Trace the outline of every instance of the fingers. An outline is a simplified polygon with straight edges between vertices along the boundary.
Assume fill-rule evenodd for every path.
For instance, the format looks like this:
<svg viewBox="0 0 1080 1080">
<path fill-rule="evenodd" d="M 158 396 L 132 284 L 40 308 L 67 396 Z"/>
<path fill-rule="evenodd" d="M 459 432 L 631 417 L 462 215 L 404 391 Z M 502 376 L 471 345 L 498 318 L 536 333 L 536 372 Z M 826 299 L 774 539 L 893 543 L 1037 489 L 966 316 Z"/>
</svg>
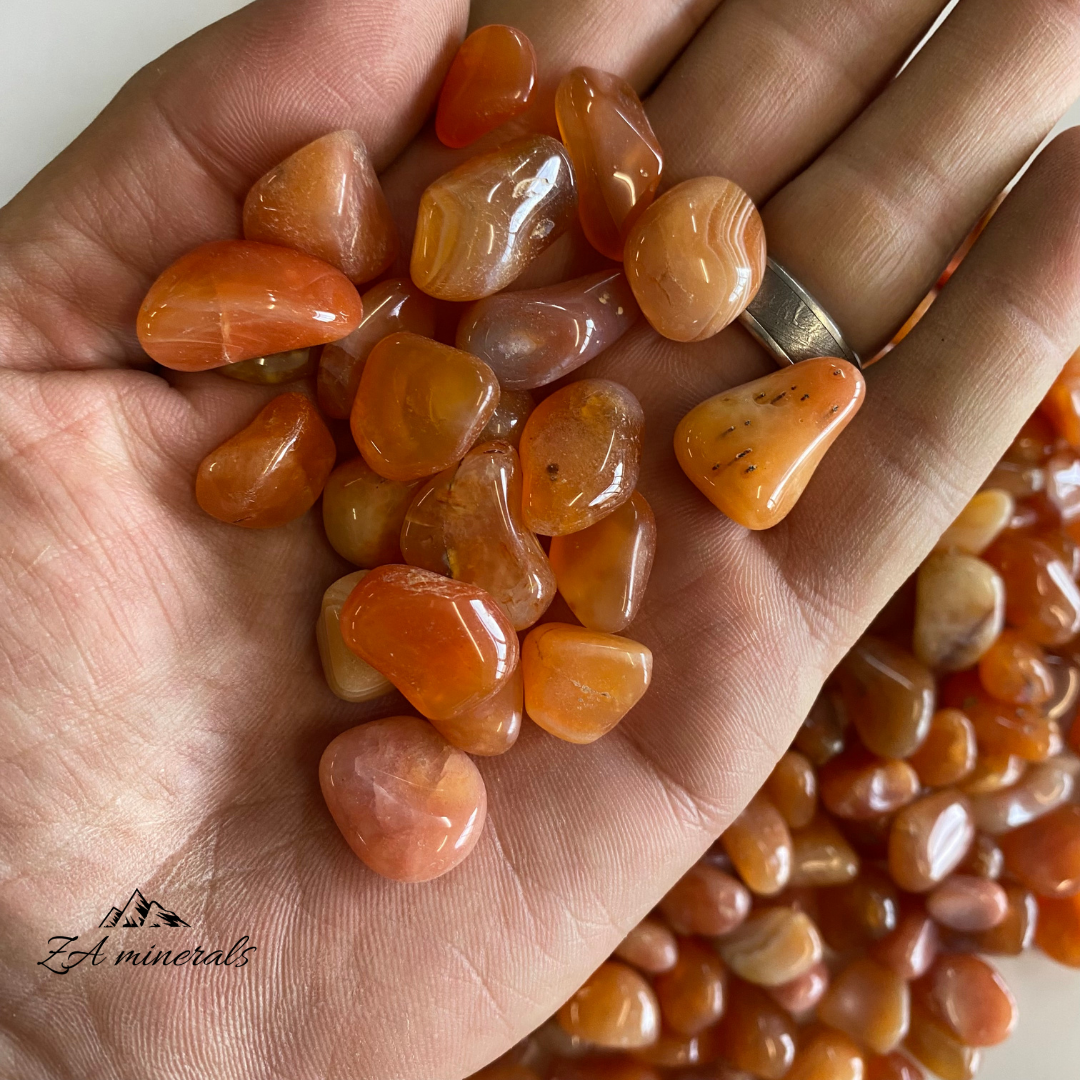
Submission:
<svg viewBox="0 0 1080 1080">
<path fill-rule="evenodd" d="M 867 111 L 816 162 L 772 200 L 763 211 L 772 252 L 799 277 L 833 315 L 857 351 L 871 356 L 914 309 L 971 227 L 1080 92 L 1080 6 L 1058 0 L 963 0 L 913 62 Z"/>
<path fill-rule="evenodd" d="M 240 198 L 256 177 L 299 145 L 329 131 L 351 126 L 363 135 L 378 165 L 385 165 L 411 137 L 427 113 L 466 22 L 468 0 L 306 0 L 261 0 L 188 40 L 136 76 L 90 128 L 0 213 L 0 338 L 5 366 L 32 369 L 44 366 L 90 367 L 140 356 L 134 337 L 134 313 L 152 277 L 182 252 L 206 240 L 238 234 Z"/>
</svg>

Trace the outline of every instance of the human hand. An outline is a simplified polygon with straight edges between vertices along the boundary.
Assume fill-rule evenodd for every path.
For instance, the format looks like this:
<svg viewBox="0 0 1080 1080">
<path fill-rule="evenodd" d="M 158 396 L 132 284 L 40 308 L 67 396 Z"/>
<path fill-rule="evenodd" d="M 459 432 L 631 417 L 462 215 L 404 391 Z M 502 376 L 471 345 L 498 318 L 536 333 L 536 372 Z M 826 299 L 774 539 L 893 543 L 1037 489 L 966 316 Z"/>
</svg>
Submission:
<svg viewBox="0 0 1080 1080">
<path fill-rule="evenodd" d="M 925 294 L 955 247 L 1080 89 L 1080 6 L 1055 0 L 967 0 L 897 82 L 887 81 L 942 6 L 941 0 L 549 0 L 371 0 L 261 0 L 181 46 L 137 76 L 92 128 L 0 213 L 0 522 L 0 639 L 3 649 L 0 809 L 4 1062 L 10 1076 L 37 1077 L 458 1077 L 490 1060 L 556 1008 L 717 835 L 767 775 L 835 663 L 973 492 L 1080 339 L 1080 142 L 1069 132 L 1044 151 L 921 325 L 868 376 L 868 400 L 788 519 L 768 533 L 751 534 L 720 517 L 681 475 L 670 448 L 675 423 L 694 403 L 773 367 L 741 329 L 691 347 L 667 342 L 641 324 L 585 371 L 625 382 L 646 407 L 647 439 L 641 486 L 657 513 L 659 549 L 646 606 L 631 632 L 656 653 L 654 686 L 618 729 L 590 747 L 572 747 L 529 728 L 511 755 L 481 762 L 491 805 L 486 833 L 468 862 L 437 882 L 410 887 L 375 878 L 344 845 L 317 792 L 317 758 L 333 735 L 367 717 L 404 711 L 399 700 L 349 707 L 325 689 L 311 633 L 322 589 L 346 569 L 326 544 L 316 514 L 269 533 L 229 529 L 197 510 L 191 481 L 201 456 L 251 418 L 264 392 L 214 375 L 151 374 L 134 340 L 134 313 L 151 280 L 174 258 L 202 241 L 238 234 L 239 202 L 253 180 L 299 145 L 338 127 L 358 129 L 372 150 L 407 244 L 419 191 L 458 158 L 418 131 L 466 23 L 511 22 L 537 45 L 547 106 L 559 76 L 579 62 L 619 72 L 651 94 L 649 114 L 667 155 L 666 185 L 706 172 L 734 178 L 761 204 L 771 251 L 819 297 L 863 356 L 873 354 Z M 137 886 L 183 914 L 198 941 L 216 947 L 246 933 L 258 949 L 245 969 L 77 967 L 60 977 L 40 967 L 46 939 L 62 931 L 92 945 L 101 914 Z"/>
</svg>

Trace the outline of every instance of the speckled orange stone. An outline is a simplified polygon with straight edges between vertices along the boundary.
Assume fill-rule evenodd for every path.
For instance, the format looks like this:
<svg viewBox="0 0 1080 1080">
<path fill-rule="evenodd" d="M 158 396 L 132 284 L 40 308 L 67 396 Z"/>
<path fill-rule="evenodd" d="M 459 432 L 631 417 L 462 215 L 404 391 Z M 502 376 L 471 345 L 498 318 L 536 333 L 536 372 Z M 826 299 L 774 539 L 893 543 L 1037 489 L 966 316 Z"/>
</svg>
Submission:
<svg viewBox="0 0 1080 1080">
<path fill-rule="evenodd" d="M 195 493 L 199 506 L 218 520 L 247 528 L 269 528 L 285 524 L 304 514 L 320 495 L 334 466 L 336 447 L 333 438 L 312 403 L 301 393 L 288 393 L 277 396 L 262 409 L 250 424 L 202 459 L 196 476 Z"/>
<path fill-rule="evenodd" d="M 249 241 L 227 240 L 204 244 L 175 261 L 153 283 L 140 308 L 136 325 L 140 344 L 153 359 L 167 368 L 193 371 L 335 341 L 355 330 L 362 318 L 362 303 L 356 289 L 340 271 L 323 261 L 289 248 Z"/>
<path fill-rule="evenodd" d="M 791 511 L 827 450 L 857 413 L 866 394 L 863 375 L 846 361 L 824 358 L 805 361 L 706 400 L 688 413 L 676 427 L 674 450 L 685 475 L 726 515 L 745 527 L 757 530 L 771 528 Z"/>
<path fill-rule="evenodd" d="M 390 211 L 361 135 L 354 131 L 344 129 L 324 136 L 303 147 L 265 174 L 248 192 L 242 214 L 246 239 L 295 248 L 334 265 L 356 284 L 376 278 L 396 259 L 399 238 Z"/>
<path fill-rule="evenodd" d="M 451 870 L 470 853 L 481 835 L 486 817 L 486 789 L 477 768 L 466 754 L 450 746 L 427 722 L 414 717 L 395 717 L 362 724 L 337 736 L 325 750 L 319 766 L 320 785 L 329 810 L 353 852 L 375 872 L 399 882 L 428 881 Z"/>
<path fill-rule="evenodd" d="M 464 147 L 527 110 L 535 94 L 537 67 L 535 52 L 527 36 L 519 30 L 506 25 L 492 24 L 479 28 L 465 39 L 454 58 L 441 89 L 436 115 L 435 130 L 440 141 L 452 148 Z"/>
</svg>

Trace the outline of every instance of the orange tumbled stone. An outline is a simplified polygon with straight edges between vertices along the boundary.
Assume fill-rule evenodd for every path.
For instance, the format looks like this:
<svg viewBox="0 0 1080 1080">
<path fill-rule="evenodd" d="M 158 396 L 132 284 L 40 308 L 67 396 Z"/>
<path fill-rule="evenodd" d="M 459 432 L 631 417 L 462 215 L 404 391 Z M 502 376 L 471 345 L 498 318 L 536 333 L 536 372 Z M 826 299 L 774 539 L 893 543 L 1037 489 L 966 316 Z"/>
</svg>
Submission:
<svg viewBox="0 0 1080 1080">
<path fill-rule="evenodd" d="M 494 442 L 472 449 L 461 462 L 436 476 L 418 491 L 404 518 L 401 531 L 401 548 L 405 562 L 482 587 L 502 605 L 515 629 L 522 630 L 534 624 L 548 607 L 556 592 L 556 580 L 543 548 L 521 520 L 521 469 L 516 451 L 509 444 Z"/>
<path fill-rule="evenodd" d="M 632 1051 L 633 1057 L 640 1062 L 666 1069 L 679 1069 L 699 1064 L 702 1060 L 702 1037 L 684 1035 L 663 1027 L 656 1042 L 647 1047 Z"/>
<path fill-rule="evenodd" d="M 652 918 L 645 918 L 631 930 L 615 950 L 614 955 L 642 971 L 652 974 L 659 974 L 672 969 L 678 960 L 679 948 L 675 935 L 662 921 Z"/>
<path fill-rule="evenodd" d="M 1020 705 L 1040 705 L 1050 700 L 1055 691 L 1053 673 L 1048 665 L 1042 648 L 1015 631 L 1005 630 L 979 661 L 979 678 L 984 689 L 993 697 L 1008 703 Z"/>
<path fill-rule="evenodd" d="M 940 925 L 962 932 L 978 932 L 988 930 L 1003 922 L 1008 912 L 1008 899 L 1003 887 L 995 881 L 973 875 L 955 874 L 947 878 L 928 895 L 926 901 L 927 910 Z"/>
<path fill-rule="evenodd" d="M 745 920 L 751 908 L 751 897 L 744 884 L 722 870 L 702 861 L 692 867 L 669 891 L 660 902 L 660 909 L 672 927 L 679 933 L 718 936 L 728 933 Z"/>
<path fill-rule="evenodd" d="M 654 979 L 654 986 L 665 1025 L 674 1031 L 684 1035 L 697 1035 L 716 1022 L 723 1013 L 725 996 L 726 972 L 723 964 L 715 952 L 693 938 L 686 938 L 679 943 L 678 959 L 672 968 Z"/>
<path fill-rule="evenodd" d="M 1041 404 L 1040 409 L 1051 421 L 1058 434 L 1074 448 L 1080 450 L 1080 350 L 1067 361 L 1067 362 Z"/>
<path fill-rule="evenodd" d="M 247 426 L 207 455 L 200 464 L 195 481 L 195 498 L 202 509 L 220 521 L 248 528 L 268 528 L 283 525 L 304 514 L 317 500 L 332 470 L 337 452 L 333 438 L 310 401 L 300 393 L 285 393 L 271 400 Z"/>
<path fill-rule="evenodd" d="M 904 761 L 879 758 L 860 747 L 854 747 L 821 766 L 819 778 L 822 801 L 826 808 L 837 817 L 855 820 L 870 820 L 881 814 L 895 811 L 913 801 L 920 792 L 919 778 L 914 768 Z"/>
<path fill-rule="evenodd" d="M 531 629 L 522 646 L 522 664 L 525 687 L 525 709 L 531 719 L 551 734 L 573 743 L 590 743 L 610 731 L 642 697 L 649 685 L 652 673 L 652 654 L 647 647 L 628 639 L 562 623 L 547 623 Z"/>
<path fill-rule="evenodd" d="M 910 1030 L 905 1043 L 905 1050 L 943 1080 L 973 1080 L 981 1064 L 983 1052 L 978 1048 L 965 1046 L 952 1032 L 950 1028 L 917 1000 L 912 1006 Z"/>
<path fill-rule="evenodd" d="M 448 719 L 433 718 L 430 723 L 453 745 L 475 756 L 495 756 L 504 753 L 511 748 L 519 736 L 523 717 L 523 681 L 520 663 L 494 696 Z"/>
<path fill-rule="evenodd" d="M 527 36 L 519 30 L 506 25 L 492 24 L 478 28 L 463 41 L 448 71 L 441 90 L 436 113 L 435 129 L 440 142 L 451 148 L 465 147 L 526 110 L 535 95 L 537 64 L 535 52 Z"/>
<path fill-rule="evenodd" d="M 392 681 L 420 712 L 429 717 L 445 721 L 474 708 L 495 695 L 513 675 L 519 653 L 517 636 L 498 603 L 480 588 L 410 566 L 390 565 L 373 569 L 346 600 L 341 613 L 342 634 L 347 646 Z"/>
<path fill-rule="evenodd" d="M 1017 885 L 1006 885 L 1005 889 L 1008 902 L 1008 909 L 1005 919 L 992 929 L 971 935 L 972 946 L 976 951 L 994 955 L 1018 955 L 1031 946 L 1040 918 L 1040 910 L 1035 896 L 1030 890 Z"/>
<path fill-rule="evenodd" d="M 516 449 L 519 447 L 525 424 L 535 408 L 535 402 L 531 394 L 526 390 L 507 389 L 503 387 L 501 391 L 498 405 L 485 427 L 477 438 L 476 445 L 497 441 L 507 443 Z"/>
<path fill-rule="evenodd" d="M 380 673 L 347 648 L 342 637 L 340 622 L 340 611 L 345 601 L 367 572 L 360 570 L 347 575 L 335 582 L 325 591 L 316 628 L 317 642 L 326 680 L 332 692 L 341 699 L 352 702 L 364 702 L 391 692 L 394 686 Z"/>
<path fill-rule="evenodd" d="M 765 796 L 758 793 L 721 836 L 720 842 L 743 880 L 752 891 L 761 895 L 773 895 L 779 892 L 788 884 L 792 869 L 792 839 L 786 823 L 779 812 Z"/>
<path fill-rule="evenodd" d="M 1055 757 L 1031 766 L 1017 783 L 999 791 L 971 797 L 972 814 L 978 828 L 989 834 L 999 835 L 1044 816 L 1072 798 L 1076 787 L 1074 763 Z"/>
<path fill-rule="evenodd" d="M 888 1055 L 869 1055 L 866 1059 L 866 1067 L 865 1080 L 925 1080 L 922 1070 L 901 1053 L 894 1052 Z"/>
<path fill-rule="evenodd" d="M 997 1045 L 1007 1038 L 1015 1026 L 1017 1015 L 1016 1003 L 1003 978 L 991 965 L 977 957 L 964 954 L 942 954 L 927 975 L 913 985 L 913 994 L 921 1005 L 947 1026 L 953 1036 L 967 1046 L 983 1047 Z"/>
<path fill-rule="evenodd" d="M 897 889 L 889 877 L 874 867 L 864 867 L 858 878 L 826 894 L 827 902 L 818 908 L 818 925 L 827 944 L 834 950 L 841 953 L 866 946 L 885 937 L 898 927 L 900 900 Z"/>
<path fill-rule="evenodd" d="M 928 971 L 939 953 L 940 937 L 936 924 L 921 906 L 912 906 L 900 913 L 899 921 L 893 931 L 870 946 L 870 955 L 881 964 L 889 968 L 907 982 L 920 977 Z"/>
<path fill-rule="evenodd" d="M 353 130 L 341 130 L 324 136 L 303 147 L 265 174 L 248 192 L 242 213 L 246 239 L 298 249 L 334 265 L 355 283 L 364 283 L 377 277 L 394 261 L 398 250 L 398 237 L 390 210 L 361 136 Z"/>
<path fill-rule="evenodd" d="M 795 1057 L 797 1028 L 792 1018 L 761 989 L 749 984 L 737 982 L 730 987 L 724 1015 L 715 1031 L 716 1046 L 721 1056 L 737 1068 L 742 1069 L 763 1080 L 781 1080 L 788 1072 Z"/>
<path fill-rule="evenodd" d="M 908 1032 L 910 1015 L 910 997 L 908 984 L 892 970 L 867 957 L 861 957 L 852 961 L 832 979 L 829 989 L 819 1005 L 818 1015 L 822 1021 L 848 1034 L 862 1045 L 880 1054 L 888 1053 L 896 1048 Z"/>
<path fill-rule="evenodd" d="M 800 829 L 810 824 L 817 808 L 817 777 L 812 764 L 805 756 L 797 751 L 789 750 L 782 757 L 766 782 L 764 789 L 771 802 L 780 812 L 791 829 Z"/>
<path fill-rule="evenodd" d="M 367 357 L 377 343 L 390 334 L 403 331 L 430 338 L 434 334 L 436 322 L 435 302 L 407 279 L 390 279 L 373 286 L 362 295 L 363 317 L 357 329 L 340 340 L 325 345 L 320 355 L 317 382 L 317 398 L 321 409 L 331 418 L 344 419 L 349 417 Z"/>
<path fill-rule="evenodd" d="M 917 750 L 909 756 L 908 763 L 914 768 L 923 786 L 941 787 L 957 783 L 969 775 L 975 767 L 977 755 L 975 730 L 967 716 L 960 709 L 944 708 L 934 713 L 925 739 Z"/>
<path fill-rule="evenodd" d="M 941 882 L 959 865 L 967 853 L 974 837 L 974 827 L 968 801 L 963 795 L 951 790 L 943 790 L 912 803 L 900 811 L 893 821 L 889 836 L 888 861 L 890 874 L 900 887 L 911 892 L 926 892 Z"/>
<path fill-rule="evenodd" d="M 137 326 L 140 345 L 157 362 L 168 368 L 195 371 L 219 367 L 225 364 L 314 346 L 342 338 L 358 327 L 362 316 L 362 302 L 352 283 L 333 266 L 296 250 L 250 241 L 228 240 L 207 243 L 183 256 L 166 269 L 152 285 L 139 310 Z"/>
<path fill-rule="evenodd" d="M 677 341 L 700 341 L 717 334 L 744 310 L 759 290 L 766 266 L 765 234 L 759 213 L 748 195 L 732 181 L 716 177 L 701 177 L 686 181 L 665 193 L 644 211 L 628 233 L 624 249 L 624 268 L 642 312 L 659 334 Z"/>
<path fill-rule="evenodd" d="M 369 353 L 352 409 L 351 428 L 356 445 L 372 470 L 392 480 L 408 481 L 434 475 L 460 460 L 474 443 L 495 410 L 499 399 L 499 386 L 493 373 L 482 361 L 466 353 L 412 333 L 397 332 L 381 340 Z"/>
<path fill-rule="evenodd" d="M 849 718 L 838 695 L 831 691 L 823 691 L 817 698 L 796 735 L 793 745 L 818 767 L 844 750 L 846 742 Z"/>
<path fill-rule="evenodd" d="M 1060 963 L 1071 967 L 1080 968 L 1080 894 L 1069 897 L 1061 898 L 1040 897 L 1038 901 L 1038 921 L 1035 930 L 1035 943 L 1044 953 Z"/>
<path fill-rule="evenodd" d="M 818 1026 L 800 1033 L 799 1047 L 785 1080 L 864 1080 L 865 1060 L 859 1046 L 849 1037 L 841 1032 Z"/>
<path fill-rule="evenodd" d="M 778 986 L 768 988 L 769 995 L 783 1008 L 798 1019 L 805 1015 L 818 1004 L 828 987 L 830 978 L 829 968 L 824 961 L 818 961 L 800 976 Z"/>
<path fill-rule="evenodd" d="M 277 385 L 305 378 L 314 373 L 316 365 L 313 349 L 300 349 L 231 363 L 216 369 L 218 373 L 228 378 L 257 385 Z"/>
<path fill-rule="evenodd" d="M 639 492 L 634 492 L 630 499 L 604 518 L 587 528 L 571 534 L 552 538 L 549 556 L 559 590 L 576 617 L 585 627 L 610 633 L 622 631 L 633 621 L 641 605 L 652 566 L 656 545 L 656 523 L 651 507 Z"/>
<path fill-rule="evenodd" d="M 471 159 L 433 182 L 421 198 L 411 260 L 411 279 L 425 292 L 445 301 L 476 301 L 503 289 L 519 276 L 530 262 L 571 226 L 577 202 L 572 166 L 563 144 L 548 136 L 532 135 Z"/>
<path fill-rule="evenodd" d="M 337 736 L 323 752 L 319 770 L 320 785 L 329 811 L 352 849 L 372 870 L 393 880 L 409 882 L 427 881 L 451 870 L 472 851 L 482 832 L 486 817 L 486 789 L 477 768 L 466 754 L 450 746 L 429 724 L 415 717 L 396 717 L 364 723 Z"/>
<path fill-rule="evenodd" d="M 980 491 L 973 497 L 941 537 L 935 546 L 935 550 L 955 550 L 974 555 L 980 555 L 1008 525 L 1015 511 L 1015 500 L 1008 492 L 993 488 Z"/>
<path fill-rule="evenodd" d="M 403 482 L 387 479 L 372 470 L 362 457 L 357 457 L 340 465 L 331 473 L 323 492 L 322 513 L 327 538 L 338 554 L 355 565 L 370 569 L 377 566 L 401 561 L 399 542 L 401 526 L 408 508 L 420 485 L 420 481 Z"/>
<path fill-rule="evenodd" d="M 656 996 L 648 982 L 636 971 L 624 964 L 610 961 L 601 965 L 584 984 L 558 1011 L 558 1023 L 568 1034 L 579 1037 L 597 1046 L 618 1049 L 645 1047 L 655 1043 L 660 1033 L 660 1011 Z"/>
<path fill-rule="evenodd" d="M 676 455 L 685 474 L 725 515 L 745 527 L 757 530 L 771 528 L 791 511 L 827 450 L 859 410 L 866 386 L 861 373 L 846 361 L 820 357 L 780 370 L 711 398 L 691 410 L 677 426 L 674 442 Z"/>
<path fill-rule="evenodd" d="M 826 815 L 818 815 L 805 827 L 792 830 L 792 868 L 789 884 L 795 887 L 823 887 L 845 884 L 857 876 L 860 868 L 859 856 L 841 833 Z"/>
<path fill-rule="evenodd" d="M 1017 880 L 1041 896 L 1052 897 L 1067 897 L 1080 893 L 1080 805 L 1066 805 L 1028 824 L 1007 833 L 998 839 L 1004 855 L 1006 867 Z"/>
<path fill-rule="evenodd" d="M 756 911 L 741 925 L 724 936 L 717 944 L 717 950 L 730 969 L 747 982 L 766 987 L 780 986 L 803 975 L 823 958 L 823 944 L 815 923 L 803 912 L 785 906 L 775 906 Z"/>
<path fill-rule="evenodd" d="M 622 260 L 624 241 L 630 228 L 652 201 L 660 182 L 665 157 L 640 100 L 631 85 L 616 75 L 593 68 L 579 67 L 567 74 L 560 83 L 554 100 L 560 133 L 573 161 L 579 196 L 579 212 L 586 237 L 601 253 L 615 260 Z"/>
<path fill-rule="evenodd" d="M 526 524 L 535 532 L 553 537 L 577 532 L 594 524 L 631 498 L 639 476 L 644 420 L 643 409 L 635 396 L 624 386 L 601 378 L 573 382 L 545 398 L 528 418 L 520 445 L 523 479 L 523 511 Z"/>
</svg>

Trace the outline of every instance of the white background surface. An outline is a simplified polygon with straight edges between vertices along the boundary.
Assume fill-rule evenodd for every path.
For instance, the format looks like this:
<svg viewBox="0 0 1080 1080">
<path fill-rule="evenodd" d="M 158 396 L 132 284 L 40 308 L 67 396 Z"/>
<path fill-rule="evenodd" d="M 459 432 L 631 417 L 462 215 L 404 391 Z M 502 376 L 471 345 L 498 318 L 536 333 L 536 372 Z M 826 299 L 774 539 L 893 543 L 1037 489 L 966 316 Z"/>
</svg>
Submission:
<svg viewBox="0 0 1080 1080">
<path fill-rule="evenodd" d="M 6 201 L 85 126 L 132 73 L 180 39 L 243 5 L 237 0 L 0 0 L 0 206 Z M 987 1052 L 980 1080 L 1077 1080 L 1080 1076 L 1080 972 L 1064 969 L 1036 955 L 1016 961 L 1003 961 L 999 965 L 1020 1000 L 1019 1030 L 1006 1045 Z M 1064 124 L 1080 123 L 1080 102 L 1065 119 Z"/>
</svg>

